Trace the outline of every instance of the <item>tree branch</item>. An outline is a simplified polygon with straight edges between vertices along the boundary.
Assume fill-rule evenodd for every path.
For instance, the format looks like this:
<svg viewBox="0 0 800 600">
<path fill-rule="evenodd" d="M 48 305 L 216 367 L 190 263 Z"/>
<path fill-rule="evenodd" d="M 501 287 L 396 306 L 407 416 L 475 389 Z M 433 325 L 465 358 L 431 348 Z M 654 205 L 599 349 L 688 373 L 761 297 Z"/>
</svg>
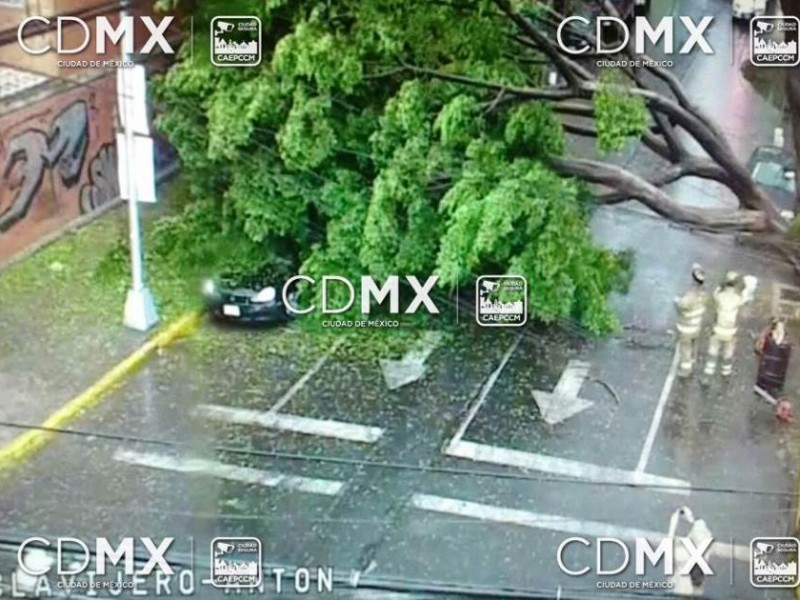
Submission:
<svg viewBox="0 0 800 600">
<path fill-rule="evenodd" d="M 508 0 L 494 0 L 495 3 L 504 14 L 515 23 L 520 30 L 535 43 L 538 48 L 550 59 L 568 83 L 573 86 L 577 85 L 580 79 L 592 79 L 593 75 L 587 70 L 562 54 L 558 48 L 524 16 L 513 10 Z"/>
<path fill-rule="evenodd" d="M 724 183 L 727 173 L 712 161 L 703 158 L 689 157 L 681 163 L 671 166 L 663 171 L 657 176 L 646 181 L 655 187 L 660 188 L 686 177 L 694 176 Z M 613 204 L 631 199 L 627 192 L 615 191 L 596 196 L 596 202 L 603 204 Z"/>
<path fill-rule="evenodd" d="M 580 136 L 585 137 L 590 137 L 595 138 L 599 135 L 595 128 L 574 123 L 562 122 L 562 127 L 564 131 L 571 134 Z"/>
<path fill-rule="evenodd" d="M 678 138 L 671 122 L 661 113 L 655 111 L 651 113 L 665 142 L 671 154 L 679 160 L 686 158 L 688 154 L 684 145 Z"/>
<path fill-rule="evenodd" d="M 507 94 L 512 94 L 521 98 L 548 100 L 564 100 L 576 97 L 575 93 L 569 89 L 537 88 L 504 85 L 465 76 L 452 74 L 411 65 L 404 65 L 407 70 L 419 75 L 423 75 L 437 79 L 490 90 L 498 92 L 503 91 Z"/>
<path fill-rule="evenodd" d="M 770 229 L 770 223 L 763 211 L 743 210 L 707 209 L 685 206 L 675 201 L 668 195 L 652 183 L 618 166 L 603 162 L 582 159 L 552 158 L 551 164 L 555 170 L 565 175 L 575 176 L 589 182 L 607 186 L 626 194 L 631 199 L 636 199 L 658 214 L 673 221 L 686 224 L 698 229 L 714 232 L 731 231 L 765 231 Z"/>
</svg>

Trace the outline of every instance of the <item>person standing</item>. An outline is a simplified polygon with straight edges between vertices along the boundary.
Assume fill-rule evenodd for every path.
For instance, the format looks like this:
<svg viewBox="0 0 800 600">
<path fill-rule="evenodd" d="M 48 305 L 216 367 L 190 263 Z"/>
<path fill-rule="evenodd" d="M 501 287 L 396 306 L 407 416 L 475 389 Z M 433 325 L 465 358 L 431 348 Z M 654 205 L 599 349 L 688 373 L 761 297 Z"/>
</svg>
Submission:
<svg viewBox="0 0 800 600">
<path fill-rule="evenodd" d="M 770 326 L 762 333 L 756 344 L 755 350 L 759 360 L 756 385 L 776 399 L 782 394 L 788 368 L 792 348 L 787 338 L 784 320 L 776 317 L 772 319 Z"/>
<path fill-rule="evenodd" d="M 708 296 L 702 288 L 705 281 L 705 274 L 700 264 L 694 264 L 692 270 L 693 287 L 682 296 L 675 299 L 675 305 L 677 313 L 677 319 L 676 328 L 678 333 L 679 377 L 688 377 L 692 372 L 697 354 L 697 344 L 702 328 L 703 317 L 705 313 Z"/>
<path fill-rule="evenodd" d="M 675 511 L 671 517 L 667 537 L 673 541 L 674 547 L 674 566 L 671 578 L 673 594 L 684 596 L 703 596 L 705 576 L 709 574 L 713 574 L 705 561 L 696 561 L 687 575 L 682 573 L 688 565 L 689 560 L 693 558 L 682 539 L 691 540 L 691 545 L 698 550 L 702 549 L 703 557 L 707 554 L 710 546 L 713 542 L 713 537 L 704 519 L 697 519 L 689 507 L 685 506 Z M 690 529 L 687 535 L 679 536 L 677 532 L 680 520 L 689 524 Z"/>
<path fill-rule="evenodd" d="M 704 373 L 707 377 L 715 374 L 720 354 L 722 355 L 720 374 L 725 377 L 732 374 L 737 331 L 737 324 L 740 308 L 746 303 L 752 300 L 756 283 L 754 278 L 750 277 L 744 280 L 735 272 L 731 271 L 726 274 L 723 284 L 713 293 L 716 312 L 716 320 L 709 343 L 707 360 Z"/>
</svg>

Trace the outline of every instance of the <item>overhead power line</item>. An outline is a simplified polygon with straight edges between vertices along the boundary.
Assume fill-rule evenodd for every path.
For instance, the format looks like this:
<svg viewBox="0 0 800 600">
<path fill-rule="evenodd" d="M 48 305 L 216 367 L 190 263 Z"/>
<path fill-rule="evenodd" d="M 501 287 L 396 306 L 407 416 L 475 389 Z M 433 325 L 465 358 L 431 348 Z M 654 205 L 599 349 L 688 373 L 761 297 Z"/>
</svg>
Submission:
<svg viewBox="0 0 800 600">
<path fill-rule="evenodd" d="M 358 459 L 299 453 L 295 453 L 218 445 L 212 448 L 216 452 L 247 456 L 257 456 L 265 458 L 292 461 L 313 462 L 348 465 L 363 468 L 370 468 L 486 478 L 491 479 L 503 479 L 552 483 L 566 483 L 578 485 L 617 488 L 668 490 L 675 489 L 668 485 L 648 484 L 644 485 L 613 482 L 583 480 L 556 476 L 457 468 L 364 459 Z M 178 449 L 183 448 L 190 449 L 194 447 L 190 444 L 172 439 L 147 438 L 142 436 L 114 434 L 90 430 L 82 430 L 70 428 L 53 428 L 7 421 L 0 421 L 0 426 L 25 430 L 33 430 L 89 438 L 145 444 Z M 691 488 L 693 493 L 705 492 L 709 493 L 747 495 L 764 497 L 793 498 L 800 496 L 797 492 L 791 492 L 725 487 L 695 486 Z"/>
</svg>

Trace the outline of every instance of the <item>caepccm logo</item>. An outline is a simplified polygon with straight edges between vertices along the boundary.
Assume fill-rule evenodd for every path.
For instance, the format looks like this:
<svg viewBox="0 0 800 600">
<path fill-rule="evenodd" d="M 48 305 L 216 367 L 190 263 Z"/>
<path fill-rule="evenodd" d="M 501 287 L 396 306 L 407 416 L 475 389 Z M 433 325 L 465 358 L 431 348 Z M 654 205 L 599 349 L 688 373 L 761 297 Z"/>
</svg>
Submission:
<svg viewBox="0 0 800 600">
<path fill-rule="evenodd" d="M 593 50 L 598 54 L 613 54 L 619 52 L 628 45 L 631 37 L 631 30 L 626 22 L 616 17 L 604 16 L 595 18 L 595 30 L 596 46 Z M 662 17 L 654 28 L 646 17 L 636 17 L 634 21 L 634 49 L 637 54 L 645 53 L 645 38 L 649 39 L 653 44 L 657 44 L 663 40 L 663 52 L 668 55 L 674 53 L 675 22 L 673 17 Z M 714 54 L 714 50 L 705 38 L 704 33 L 713 21 L 713 16 L 704 16 L 697 24 L 689 17 L 680 15 L 679 20 L 689 35 L 677 53 L 688 54 L 696 45 L 706 54 Z M 566 53 L 576 55 L 584 54 L 592 50 L 587 44 L 580 48 L 572 47 L 564 41 L 564 28 L 574 21 L 580 22 L 587 26 L 592 25 L 588 18 L 580 16 L 571 16 L 562 21 L 557 30 L 557 41 L 561 49 Z M 608 26 L 614 26 L 622 34 L 617 45 L 609 48 L 603 45 L 603 31 Z"/>
<path fill-rule="evenodd" d="M 131 16 L 123 17 L 117 26 L 113 26 L 108 17 L 99 16 L 95 20 L 95 33 L 94 37 L 96 54 L 101 55 L 105 53 L 107 39 L 113 47 L 121 41 L 124 53 L 132 54 L 135 49 L 134 41 L 135 18 Z M 61 54 L 76 54 L 86 50 L 92 39 L 92 32 L 86 21 L 77 17 L 69 16 L 61 16 L 56 18 L 56 53 Z M 157 45 L 165 54 L 175 54 L 174 50 L 165 37 L 165 33 L 173 20 L 174 16 L 166 16 L 157 23 L 149 16 L 138 17 L 149 32 L 149 37 L 139 51 L 142 54 L 149 54 Z M 25 33 L 26 26 L 38 21 L 49 27 L 51 20 L 42 16 L 31 16 L 21 22 L 17 30 L 17 38 L 20 46 L 27 54 L 38 55 L 44 54 L 52 50 L 51 45 L 47 44 L 41 47 L 31 48 L 25 40 L 26 35 L 36 35 L 37 31 Z M 83 40 L 78 46 L 70 48 L 64 46 L 64 28 L 78 25 L 83 30 Z"/>
<path fill-rule="evenodd" d="M 389 314 L 400 314 L 400 276 L 391 275 L 380 288 L 374 277 L 363 275 L 360 279 L 360 307 L 363 314 L 370 314 L 373 298 L 378 305 L 389 299 Z M 321 313 L 326 314 L 342 314 L 351 309 L 356 299 L 356 289 L 349 279 L 336 275 L 322 276 L 321 287 Z M 439 309 L 429 296 L 439 277 L 431 276 L 422 284 L 416 276 L 406 276 L 405 279 L 409 287 L 414 293 L 414 297 L 402 312 L 406 314 L 414 314 L 423 306 L 431 314 L 439 314 Z M 312 305 L 304 308 L 297 307 L 293 302 L 292 286 L 301 281 L 311 285 L 317 285 L 317 281 L 309 276 L 298 275 L 289 279 L 285 284 L 282 291 L 283 302 L 289 312 L 300 315 L 308 314 L 316 310 L 316 306 Z M 338 286 L 340 292 L 345 290 L 348 300 L 341 305 L 334 307 L 330 306 L 332 286 Z"/>
<path fill-rule="evenodd" d="M 792 16 L 765 16 L 753 18 L 750 23 L 750 59 L 752 64 L 757 67 L 793 67 L 800 64 L 800 18 Z"/>
<path fill-rule="evenodd" d="M 794 588 L 800 585 L 800 573 L 798 569 L 798 552 L 800 552 L 800 540 L 793 537 L 761 537 L 752 539 L 750 549 L 750 584 L 757 588 Z"/>
<path fill-rule="evenodd" d="M 634 560 L 635 574 L 643 577 L 646 573 L 646 562 L 656 567 L 663 558 L 663 575 L 689 575 L 693 569 L 700 569 L 704 575 L 713 575 L 713 571 L 704 556 L 714 541 L 710 536 L 696 545 L 690 538 L 671 538 L 667 537 L 660 540 L 654 548 L 646 538 L 634 538 Z M 592 541 L 581 537 L 570 537 L 560 544 L 557 551 L 557 563 L 561 571 L 571 576 L 582 576 L 594 571 L 596 575 L 608 576 L 619 575 L 627 569 L 631 561 L 631 553 L 626 543 L 618 538 L 602 537 L 595 538 L 595 563 L 593 567 L 588 565 L 578 569 L 571 569 L 564 563 L 564 553 L 571 544 L 578 544 L 588 547 L 592 546 Z M 603 568 L 607 563 L 604 559 L 605 549 L 613 545 L 622 550 L 623 557 L 620 563 L 613 568 Z M 676 561 L 676 554 L 682 555 L 682 560 Z M 676 550 L 679 540 L 680 546 Z"/>
</svg>

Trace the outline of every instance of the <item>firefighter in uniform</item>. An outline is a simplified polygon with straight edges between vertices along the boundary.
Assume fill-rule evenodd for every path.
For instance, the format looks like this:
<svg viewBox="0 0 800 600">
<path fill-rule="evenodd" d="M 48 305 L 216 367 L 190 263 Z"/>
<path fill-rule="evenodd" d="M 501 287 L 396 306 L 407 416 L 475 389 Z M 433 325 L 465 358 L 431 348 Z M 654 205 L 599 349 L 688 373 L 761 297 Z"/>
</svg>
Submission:
<svg viewBox="0 0 800 600">
<path fill-rule="evenodd" d="M 677 313 L 677 320 L 676 327 L 678 334 L 679 376 L 686 377 L 691 374 L 697 353 L 697 342 L 701 333 L 703 317 L 706 309 L 707 295 L 702 289 L 705 278 L 704 270 L 696 263 L 692 270 L 692 277 L 695 285 L 682 296 L 674 300 Z"/>
<path fill-rule="evenodd" d="M 726 377 L 732 375 L 733 360 L 735 349 L 737 329 L 737 322 L 740 308 L 752 299 L 756 279 L 748 277 L 746 281 L 741 278 L 738 273 L 730 271 L 726 274 L 724 283 L 713 293 L 716 311 L 716 320 L 709 343 L 707 361 L 704 371 L 705 376 L 711 376 L 715 374 L 720 354 L 722 355 L 721 375 Z"/>
<path fill-rule="evenodd" d="M 672 593 L 677 595 L 688 596 L 703 596 L 705 573 L 702 568 L 696 564 L 692 567 L 688 575 L 682 573 L 691 557 L 684 544 L 679 542 L 680 537 L 688 538 L 697 549 L 708 542 L 712 535 L 705 521 L 695 518 L 690 508 L 684 506 L 674 512 L 671 516 L 668 537 L 674 540 L 674 567 L 671 579 L 673 584 Z M 691 527 L 686 536 L 678 536 L 677 532 L 679 521 L 684 521 Z"/>
</svg>

